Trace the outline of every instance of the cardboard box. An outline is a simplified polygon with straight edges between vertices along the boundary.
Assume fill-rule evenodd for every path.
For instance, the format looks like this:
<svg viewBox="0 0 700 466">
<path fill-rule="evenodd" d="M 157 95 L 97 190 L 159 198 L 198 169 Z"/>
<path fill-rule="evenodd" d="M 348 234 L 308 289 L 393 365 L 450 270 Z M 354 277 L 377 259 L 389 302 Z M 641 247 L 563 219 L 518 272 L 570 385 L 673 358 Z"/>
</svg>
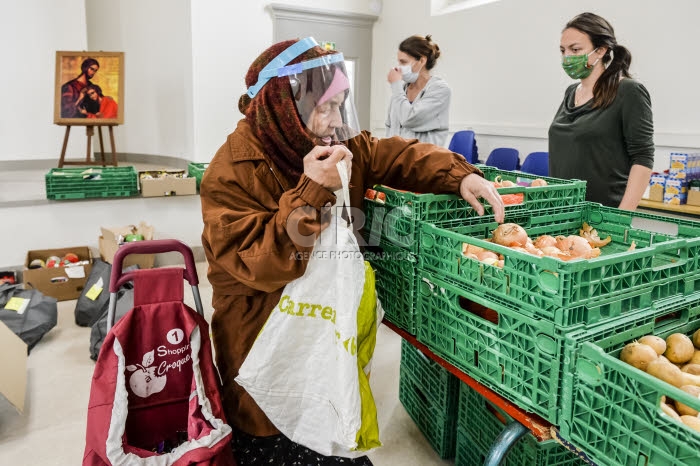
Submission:
<svg viewBox="0 0 700 466">
<path fill-rule="evenodd" d="M 650 186 L 648 199 L 652 201 L 661 202 L 663 201 L 664 193 L 664 186 L 662 185 L 657 185 Z"/>
<path fill-rule="evenodd" d="M 687 202 L 685 202 L 689 205 L 700 206 L 700 191 L 693 190 L 689 190 L 688 193 L 687 198 Z"/>
<path fill-rule="evenodd" d="M 27 345 L 13 332 L 2 322 L 0 322 L 0 354 L 3 354 L 0 358 L 0 392 L 21 414 L 24 410 L 27 380 Z"/>
<path fill-rule="evenodd" d="M 25 286 L 39 290 L 44 294 L 55 298 L 59 301 L 78 299 L 86 283 L 92 267 L 92 259 L 89 247 L 85 246 L 76 247 L 28 251 L 23 272 L 23 282 Z M 33 260 L 38 259 L 45 261 L 52 256 L 62 258 L 68 253 L 75 253 L 81 262 L 87 261 L 87 264 L 82 264 L 71 266 L 30 269 L 29 265 Z"/>
<path fill-rule="evenodd" d="M 687 183 L 685 179 L 667 178 L 665 185 L 663 200 L 663 203 L 674 205 L 678 205 L 685 204 L 687 199 Z"/>
<path fill-rule="evenodd" d="M 177 171 L 149 171 L 139 172 L 139 177 L 141 188 L 142 197 L 157 197 L 187 195 L 195 195 L 197 187 L 195 177 L 187 177 L 185 170 Z"/>
<path fill-rule="evenodd" d="M 101 235 L 99 238 L 99 249 L 102 260 L 111 264 L 113 263 L 114 256 L 126 236 L 130 234 L 142 234 L 145 241 L 153 239 L 153 227 L 142 222 L 138 226 L 132 225 L 117 227 L 101 227 Z M 127 256 L 123 262 L 123 267 L 127 267 L 133 265 L 137 265 L 142 269 L 152 268 L 154 264 L 155 258 L 155 254 L 136 254 Z"/>
</svg>

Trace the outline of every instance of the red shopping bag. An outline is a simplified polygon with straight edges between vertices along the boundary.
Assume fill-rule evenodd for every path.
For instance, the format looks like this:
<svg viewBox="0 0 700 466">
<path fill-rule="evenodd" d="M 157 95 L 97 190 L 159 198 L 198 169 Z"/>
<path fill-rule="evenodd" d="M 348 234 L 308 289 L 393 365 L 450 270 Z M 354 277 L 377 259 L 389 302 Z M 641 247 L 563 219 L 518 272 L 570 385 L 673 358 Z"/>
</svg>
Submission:
<svg viewBox="0 0 700 466">
<path fill-rule="evenodd" d="M 109 332 L 103 344 L 94 370 L 88 413 L 86 443 L 83 465 L 235 465 L 231 449 L 231 428 L 226 423 L 220 399 L 219 381 L 212 359 L 208 326 L 204 318 L 182 302 L 182 269 L 154 269 L 134 272 L 135 306 Z M 179 299 L 173 298 L 173 289 L 180 289 Z M 155 284 L 150 282 L 155 273 L 158 279 Z"/>
</svg>

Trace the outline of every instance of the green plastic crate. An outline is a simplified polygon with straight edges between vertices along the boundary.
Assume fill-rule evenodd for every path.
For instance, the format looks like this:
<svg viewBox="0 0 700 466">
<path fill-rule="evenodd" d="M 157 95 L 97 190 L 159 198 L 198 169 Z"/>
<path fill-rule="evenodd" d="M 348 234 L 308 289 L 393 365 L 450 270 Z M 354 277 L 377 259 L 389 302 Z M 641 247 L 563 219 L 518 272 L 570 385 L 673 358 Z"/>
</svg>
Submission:
<svg viewBox="0 0 700 466">
<path fill-rule="evenodd" d="M 441 458 L 454 458 L 459 380 L 437 363 L 429 359 L 413 346 L 402 339 L 402 344 L 399 389 L 399 399 L 410 416 L 433 448 Z"/>
<path fill-rule="evenodd" d="M 417 258 L 407 251 L 395 247 L 387 246 L 383 248 L 369 248 L 365 256 L 375 270 L 376 288 L 378 295 L 385 313 L 385 318 L 415 336 L 415 322 L 416 290 L 418 277 L 417 270 Z"/>
<path fill-rule="evenodd" d="M 136 172 L 133 166 L 124 167 L 74 168 L 53 168 L 45 175 L 46 193 L 48 199 L 59 200 L 93 198 L 126 197 L 137 196 L 139 192 Z"/>
<path fill-rule="evenodd" d="M 563 329 L 544 319 L 527 316 L 513 309 L 503 300 L 485 298 L 469 293 L 422 270 L 418 296 L 417 339 L 443 358 L 473 378 L 526 411 L 534 413 L 557 426 L 566 408 L 564 375 L 570 370 L 568 364 L 576 355 L 579 347 L 585 342 L 611 338 L 626 339 L 643 329 L 653 328 L 656 319 L 666 315 L 678 306 L 677 300 L 656 301 L 652 307 L 598 325 L 571 330 Z M 700 303 L 700 292 L 684 301 Z"/>
<path fill-rule="evenodd" d="M 455 466 L 472 466 L 483 465 L 487 455 L 494 442 L 506 425 L 514 421 L 509 415 L 487 400 L 467 384 L 462 384 L 460 389 L 459 408 L 457 427 L 456 451 Z M 555 440 L 538 441 L 531 433 L 526 433 L 512 448 L 501 464 L 505 466 L 572 466 L 585 465 L 586 463 L 561 445 Z"/>
<path fill-rule="evenodd" d="M 681 402 L 700 411 L 700 400 L 619 360 L 619 352 L 624 345 L 647 334 L 654 334 L 664 338 L 673 333 L 683 333 L 689 336 L 700 327 L 698 316 L 700 303 L 696 301 L 677 306 L 675 318 L 670 320 L 661 320 L 654 325 L 648 325 L 632 333 L 600 341 L 596 340 L 582 345 L 576 358 L 571 359 L 566 377 L 564 400 L 568 403 L 569 409 L 563 413 L 560 429 L 561 436 L 586 452 L 593 461 L 601 465 L 614 466 L 642 465 L 647 466 L 696 466 L 700 464 L 700 432 L 696 432 L 665 415 L 661 415 L 660 400 L 663 395 Z"/>
<path fill-rule="evenodd" d="M 445 415 L 452 415 L 456 406 L 460 382 L 460 380 L 439 364 L 426 356 L 418 349 L 405 340 L 402 340 L 401 353 L 401 360 L 400 371 L 413 378 L 425 392 L 426 396 L 439 405 L 443 407 Z"/>
<path fill-rule="evenodd" d="M 531 213 L 511 212 L 506 214 L 506 221 L 520 224 L 532 239 L 544 234 L 555 236 L 577 234 L 584 221 L 598 230 L 601 238 L 612 236 L 612 242 L 601 248 L 601 256 L 596 259 L 563 261 L 549 257 L 538 257 L 485 241 L 498 225 L 492 217 L 469 223 L 468 219 L 460 227 L 442 228 L 428 224 L 422 224 L 419 266 L 462 289 L 489 299 L 505 300 L 514 309 L 531 316 L 546 319 L 562 327 L 595 324 L 631 312 L 649 307 L 656 300 L 675 297 L 679 299 L 700 290 L 700 222 L 627 211 L 603 206 L 596 203 L 585 202 L 575 206 Z M 497 252 L 505 257 L 504 268 L 490 266 L 462 254 L 464 242 Z M 627 251 L 634 239 L 636 250 Z"/>
<path fill-rule="evenodd" d="M 188 177 L 194 177 L 196 180 L 196 189 L 199 190 L 202 178 L 205 171 L 209 164 L 210 163 L 204 163 L 190 162 L 188 165 Z"/>
<path fill-rule="evenodd" d="M 419 234 L 419 222 L 426 222 L 441 225 L 472 217 L 478 216 L 470 205 L 459 196 L 452 194 L 419 194 L 397 190 L 384 186 L 375 186 L 376 191 L 385 193 L 386 199 L 384 204 L 372 200 L 364 199 L 365 217 L 363 235 L 370 246 L 391 246 L 404 248 L 415 254 L 418 252 Z M 507 211 L 534 211 L 577 204 L 585 200 L 586 182 L 578 180 L 567 180 L 538 176 L 524 173 L 501 170 L 483 165 L 479 165 L 486 179 L 493 181 L 497 176 L 515 182 L 528 183 L 537 178 L 545 179 L 549 185 L 542 187 L 519 186 L 499 189 L 499 193 L 504 194 L 522 193 L 525 197 L 522 204 L 505 206 Z M 492 213 L 491 207 L 485 202 L 485 214 Z"/>
</svg>

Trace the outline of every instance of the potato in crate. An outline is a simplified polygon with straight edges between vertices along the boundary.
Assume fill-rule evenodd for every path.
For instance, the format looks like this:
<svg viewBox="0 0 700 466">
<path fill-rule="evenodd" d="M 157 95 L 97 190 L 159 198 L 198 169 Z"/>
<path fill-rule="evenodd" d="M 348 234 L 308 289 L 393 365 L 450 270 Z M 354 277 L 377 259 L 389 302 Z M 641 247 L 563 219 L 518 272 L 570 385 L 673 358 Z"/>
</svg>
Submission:
<svg viewBox="0 0 700 466">
<path fill-rule="evenodd" d="M 675 306 L 668 315 L 653 322 L 612 338 L 592 340 L 583 344 L 575 357 L 569 360 L 565 374 L 564 404 L 569 408 L 563 412 L 560 428 L 561 436 L 586 452 L 594 462 L 608 466 L 655 465 L 694 466 L 700 464 L 700 420 L 696 417 L 700 407 L 698 396 L 698 377 L 687 367 L 692 360 L 700 360 L 700 300 L 694 299 Z M 646 351 L 640 351 L 648 342 L 644 337 L 650 336 L 663 338 L 663 347 L 651 350 L 655 354 L 642 365 Z M 663 350 L 670 361 L 686 361 L 678 364 L 682 370 L 657 354 Z"/>
<path fill-rule="evenodd" d="M 511 307 L 507 301 L 495 298 L 489 299 L 467 292 L 422 270 L 418 296 L 417 339 L 438 355 L 474 379 L 526 411 L 536 414 L 553 424 L 558 425 L 570 402 L 564 398 L 567 387 L 564 376 L 571 370 L 569 365 L 585 342 L 625 339 L 637 332 L 649 332 L 654 328 L 656 320 L 674 312 L 678 305 L 678 300 L 657 300 L 653 306 L 595 325 L 564 329 L 545 319 L 526 315 Z M 700 303 L 700 292 L 683 301 Z"/>
</svg>

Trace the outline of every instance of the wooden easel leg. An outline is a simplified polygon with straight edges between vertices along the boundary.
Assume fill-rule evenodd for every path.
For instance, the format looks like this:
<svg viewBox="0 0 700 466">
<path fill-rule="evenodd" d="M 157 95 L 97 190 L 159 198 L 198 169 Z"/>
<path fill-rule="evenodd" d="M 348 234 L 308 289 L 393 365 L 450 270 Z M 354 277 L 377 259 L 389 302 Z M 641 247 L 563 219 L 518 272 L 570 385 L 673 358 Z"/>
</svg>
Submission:
<svg viewBox="0 0 700 466">
<path fill-rule="evenodd" d="M 98 126 L 98 132 L 100 149 L 100 153 L 103 167 L 106 166 L 105 156 L 104 151 L 103 137 L 102 130 L 102 126 Z"/>
<path fill-rule="evenodd" d="M 62 168 L 64 164 L 65 154 L 67 149 L 67 145 L 71 128 L 71 126 L 67 124 L 65 134 L 59 161 L 58 168 Z"/>
<path fill-rule="evenodd" d="M 92 137 L 94 134 L 94 126 L 87 126 L 86 129 L 87 143 L 86 162 L 88 165 L 91 164 L 91 147 Z"/>
<path fill-rule="evenodd" d="M 113 131 L 113 126 L 109 125 L 109 132 L 110 140 L 112 155 L 112 162 L 113 166 L 117 167 L 117 158 L 116 154 L 114 138 Z"/>
</svg>

